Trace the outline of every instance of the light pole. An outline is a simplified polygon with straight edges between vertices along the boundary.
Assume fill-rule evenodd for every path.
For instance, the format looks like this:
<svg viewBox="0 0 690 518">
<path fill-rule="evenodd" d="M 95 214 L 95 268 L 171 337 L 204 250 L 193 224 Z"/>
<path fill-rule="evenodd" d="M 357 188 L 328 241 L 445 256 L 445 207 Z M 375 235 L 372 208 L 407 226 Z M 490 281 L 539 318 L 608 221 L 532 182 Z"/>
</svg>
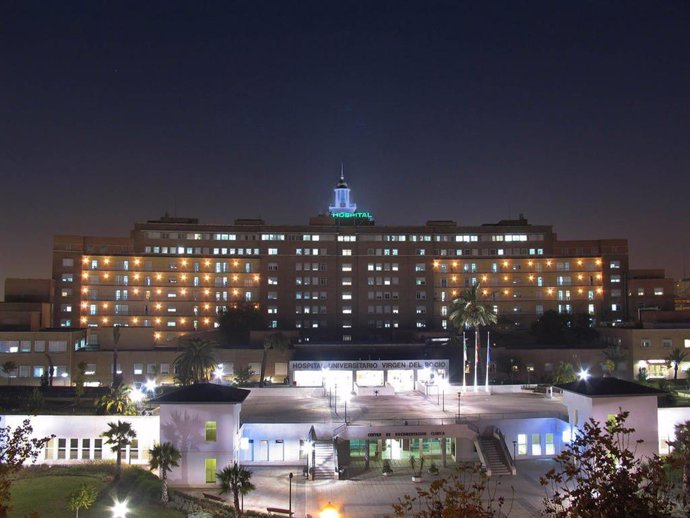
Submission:
<svg viewBox="0 0 690 518">
<path fill-rule="evenodd" d="M 338 415 L 337 408 L 337 384 L 334 384 L 334 399 L 333 397 L 334 403 L 334 411 L 335 415 Z"/>
<path fill-rule="evenodd" d="M 516 455 L 517 457 L 516 451 L 517 441 L 515 440 L 512 441 L 513 445 L 513 454 L 514 452 L 513 458 L 513 462 L 517 461 L 516 460 Z"/>
<path fill-rule="evenodd" d="M 291 471 L 289 474 L 289 518 L 292 518 L 292 489 L 291 489 L 293 477 L 293 473 Z"/>
</svg>

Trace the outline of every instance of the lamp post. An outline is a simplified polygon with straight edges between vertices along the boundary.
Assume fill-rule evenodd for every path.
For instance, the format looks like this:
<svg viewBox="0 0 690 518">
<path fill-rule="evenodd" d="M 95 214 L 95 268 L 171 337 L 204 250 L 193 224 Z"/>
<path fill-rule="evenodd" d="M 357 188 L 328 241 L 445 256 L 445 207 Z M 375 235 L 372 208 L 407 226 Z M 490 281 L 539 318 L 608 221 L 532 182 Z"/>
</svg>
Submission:
<svg viewBox="0 0 690 518">
<path fill-rule="evenodd" d="M 323 509 L 319 514 L 319 518 L 340 518 L 340 514 L 336 508 L 330 503 L 332 502 L 328 502 L 328 505 L 325 507 Z"/>
<path fill-rule="evenodd" d="M 513 458 L 513 462 L 517 461 L 516 460 L 517 452 L 516 454 L 517 441 L 515 440 L 512 441 L 513 445 L 513 454 L 514 452 Z"/>
<path fill-rule="evenodd" d="M 293 474 L 291 471 L 289 474 L 289 509 L 288 507 L 289 513 L 289 518 L 292 518 L 292 491 L 291 487 L 292 487 Z"/>
<path fill-rule="evenodd" d="M 334 404 L 334 411 L 335 415 L 338 415 L 337 408 L 337 384 L 334 384 L 334 396 L 333 400 Z"/>
</svg>

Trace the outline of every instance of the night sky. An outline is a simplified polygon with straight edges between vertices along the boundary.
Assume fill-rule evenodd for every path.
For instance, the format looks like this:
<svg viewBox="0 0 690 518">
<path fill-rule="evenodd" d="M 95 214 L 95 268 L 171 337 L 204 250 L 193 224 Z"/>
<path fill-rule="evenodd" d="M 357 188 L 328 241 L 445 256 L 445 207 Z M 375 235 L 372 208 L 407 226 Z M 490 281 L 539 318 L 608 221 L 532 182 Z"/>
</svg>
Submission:
<svg viewBox="0 0 690 518">
<path fill-rule="evenodd" d="M 359 208 L 373 212 L 380 224 L 422 224 L 428 219 L 452 219 L 471 226 L 524 215 L 534 224 L 552 224 L 562 239 L 628 237 L 632 267 L 665 267 L 672 276 L 690 275 L 690 4 L 685 1 L 640 2 L 572 1 L 313 1 L 58 1 L 3 0 L 0 9 L 0 277 L 49 277 L 52 234 L 127 235 L 134 222 L 159 217 L 165 212 L 213 223 L 231 223 L 236 217 L 262 217 L 269 223 L 306 223 L 309 216 L 326 210 L 342 163 Z"/>
</svg>

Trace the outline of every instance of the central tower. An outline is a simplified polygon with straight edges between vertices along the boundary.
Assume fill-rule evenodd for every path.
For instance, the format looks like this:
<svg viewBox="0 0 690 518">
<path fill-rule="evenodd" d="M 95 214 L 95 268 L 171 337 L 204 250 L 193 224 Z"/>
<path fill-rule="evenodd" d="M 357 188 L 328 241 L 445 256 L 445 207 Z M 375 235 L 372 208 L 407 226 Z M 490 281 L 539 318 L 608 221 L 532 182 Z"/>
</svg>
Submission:
<svg viewBox="0 0 690 518">
<path fill-rule="evenodd" d="M 340 178 L 334 190 L 334 200 L 333 205 L 329 206 L 329 214 L 338 213 L 354 213 L 357 209 L 357 205 L 350 201 L 350 189 L 345 181 L 343 165 L 341 163 L 341 173 Z"/>
</svg>

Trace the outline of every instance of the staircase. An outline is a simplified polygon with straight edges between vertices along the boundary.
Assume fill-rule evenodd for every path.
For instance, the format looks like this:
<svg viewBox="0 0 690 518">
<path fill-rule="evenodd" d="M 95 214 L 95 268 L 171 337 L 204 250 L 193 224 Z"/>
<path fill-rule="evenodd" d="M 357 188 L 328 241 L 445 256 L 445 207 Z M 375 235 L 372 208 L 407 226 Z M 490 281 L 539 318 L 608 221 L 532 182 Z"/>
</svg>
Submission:
<svg viewBox="0 0 690 518">
<path fill-rule="evenodd" d="M 480 447 L 484 456 L 487 466 L 490 470 L 492 475 L 512 475 L 513 473 L 506 460 L 501 452 L 497 439 L 492 436 L 480 436 L 479 441 Z"/>
<path fill-rule="evenodd" d="M 318 441 L 314 443 L 315 452 L 314 473 L 313 480 L 326 479 L 331 480 L 335 478 L 335 470 L 334 447 L 332 441 Z"/>
</svg>

